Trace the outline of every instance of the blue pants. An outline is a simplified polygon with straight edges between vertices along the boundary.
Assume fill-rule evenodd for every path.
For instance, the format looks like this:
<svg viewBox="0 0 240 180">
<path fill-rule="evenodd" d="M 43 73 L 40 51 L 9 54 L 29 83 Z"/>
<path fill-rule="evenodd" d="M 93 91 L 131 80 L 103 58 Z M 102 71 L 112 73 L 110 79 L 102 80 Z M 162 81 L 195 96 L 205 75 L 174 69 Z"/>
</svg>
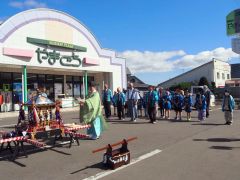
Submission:
<svg viewBox="0 0 240 180">
<path fill-rule="evenodd" d="M 87 129 L 87 134 L 91 136 L 92 139 L 96 139 L 99 138 L 100 135 L 102 131 L 102 127 L 100 118 L 98 117 L 91 123 L 91 127 Z"/>
<path fill-rule="evenodd" d="M 133 100 L 129 100 L 128 103 L 128 110 L 129 118 L 130 116 L 132 121 L 136 119 L 137 117 L 137 105 L 134 104 Z"/>
</svg>

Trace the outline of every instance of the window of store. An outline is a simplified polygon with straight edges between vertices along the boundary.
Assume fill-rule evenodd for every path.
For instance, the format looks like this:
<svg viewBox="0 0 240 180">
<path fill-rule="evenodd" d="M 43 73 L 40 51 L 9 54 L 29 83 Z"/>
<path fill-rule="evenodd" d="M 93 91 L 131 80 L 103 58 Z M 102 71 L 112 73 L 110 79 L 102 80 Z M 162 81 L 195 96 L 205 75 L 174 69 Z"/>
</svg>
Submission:
<svg viewBox="0 0 240 180">
<path fill-rule="evenodd" d="M 222 78 L 224 81 L 225 77 L 225 74 L 223 72 L 222 74 Z"/>
<path fill-rule="evenodd" d="M 66 96 L 71 97 L 73 96 L 73 77 L 71 76 L 66 76 Z"/>
<path fill-rule="evenodd" d="M 27 83 L 28 95 L 28 99 L 37 95 L 37 91 L 36 91 L 38 87 L 37 75 L 35 74 L 28 73 L 27 76 Z"/>
<path fill-rule="evenodd" d="M 1 79 L 0 83 L 0 87 L 1 91 L 0 89 L 1 94 L 3 97 L 3 104 L 1 110 L 2 111 L 11 111 L 12 109 L 12 73 L 6 72 L 1 72 L 0 75 L 0 79 Z"/>
<path fill-rule="evenodd" d="M 45 86 L 45 81 L 46 83 L 45 76 L 44 74 L 39 74 L 38 77 L 38 87 L 40 90 L 44 88 Z"/>
<path fill-rule="evenodd" d="M 217 79 L 220 79 L 220 74 L 221 73 L 217 72 Z"/>
<path fill-rule="evenodd" d="M 64 76 L 62 75 L 55 75 L 54 86 L 54 95 L 55 99 L 57 99 L 59 94 L 63 94 L 64 88 Z"/>
<path fill-rule="evenodd" d="M 230 74 L 227 74 L 227 79 L 230 79 Z"/>
<path fill-rule="evenodd" d="M 46 91 L 47 94 L 49 99 L 54 100 L 54 75 L 46 75 L 46 81 L 45 85 Z"/>
<path fill-rule="evenodd" d="M 22 74 L 20 73 L 13 73 L 13 94 L 12 92 L 13 98 L 12 100 L 13 104 L 13 108 L 14 110 L 18 110 L 19 109 L 19 105 L 18 104 L 22 102 Z"/>
<path fill-rule="evenodd" d="M 80 76 L 73 76 L 73 97 L 77 98 L 80 97 L 81 89 L 81 81 L 82 83 L 81 78 Z"/>
</svg>

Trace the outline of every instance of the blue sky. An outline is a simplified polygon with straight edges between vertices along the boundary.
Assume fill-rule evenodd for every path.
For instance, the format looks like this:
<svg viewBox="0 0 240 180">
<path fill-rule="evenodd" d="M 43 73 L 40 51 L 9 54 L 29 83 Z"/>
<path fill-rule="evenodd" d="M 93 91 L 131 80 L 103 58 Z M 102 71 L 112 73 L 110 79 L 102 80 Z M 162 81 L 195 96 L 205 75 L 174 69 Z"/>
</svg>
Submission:
<svg viewBox="0 0 240 180">
<path fill-rule="evenodd" d="M 87 26 L 93 33 L 99 41 L 102 47 L 116 50 L 120 55 L 127 57 L 127 63 L 134 74 L 147 83 L 156 84 L 175 76 L 190 69 L 210 60 L 215 57 L 232 62 L 240 62 L 238 56 L 230 51 L 231 38 L 226 36 L 225 23 L 226 15 L 231 11 L 240 7 L 240 0 L 203 0 L 199 1 L 187 0 L 169 0 L 167 1 L 159 0 L 64 0 L 1 0 L 0 9 L 0 20 L 4 20 L 14 14 L 27 9 L 39 7 L 46 7 L 61 10 L 77 18 Z"/>
</svg>

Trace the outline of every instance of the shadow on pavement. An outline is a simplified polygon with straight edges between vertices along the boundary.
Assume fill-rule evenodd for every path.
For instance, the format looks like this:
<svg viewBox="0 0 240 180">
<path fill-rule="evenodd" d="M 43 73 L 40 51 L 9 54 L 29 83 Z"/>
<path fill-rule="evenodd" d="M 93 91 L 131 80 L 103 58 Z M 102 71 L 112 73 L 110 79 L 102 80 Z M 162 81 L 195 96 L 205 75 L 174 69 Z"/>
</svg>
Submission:
<svg viewBox="0 0 240 180">
<path fill-rule="evenodd" d="M 127 121 L 116 121 L 111 124 L 132 124 L 132 125 L 136 124 L 134 125 L 139 124 L 152 124 L 148 122 L 149 121 L 145 122 L 141 122 L 135 121 L 137 122 Z"/>
<path fill-rule="evenodd" d="M 1 159 L 0 162 L 4 160 L 5 161 L 9 161 L 7 162 L 13 163 L 21 167 L 26 167 L 26 165 L 16 161 L 17 160 L 12 160 L 9 158 L 3 158 L 5 159 Z"/>
<path fill-rule="evenodd" d="M 224 150 L 231 150 L 236 149 L 240 149 L 240 147 L 236 147 L 224 146 L 211 146 L 210 149 Z"/>
<path fill-rule="evenodd" d="M 198 124 L 191 124 L 194 125 L 200 125 L 211 126 L 215 126 L 224 125 L 226 124 L 216 123 L 200 123 Z M 198 122 L 199 122 L 199 121 L 198 120 Z"/>
<path fill-rule="evenodd" d="M 83 171 L 89 169 L 95 169 L 108 170 L 108 168 L 102 165 L 104 164 L 101 162 L 90 166 L 88 166 L 86 167 L 78 170 L 70 173 L 71 174 L 75 174 Z"/>
<path fill-rule="evenodd" d="M 170 122 L 180 122 L 178 123 L 185 122 L 189 123 L 192 122 L 200 122 L 197 120 L 189 120 L 191 121 L 185 120 L 180 120 L 170 119 Z"/>
<path fill-rule="evenodd" d="M 201 141 L 216 142 L 231 142 L 240 141 L 240 139 L 236 139 L 222 138 L 210 138 L 206 139 L 193 139 L 193 141 Z"/>
<path fill-rule="evenodd" d="M 58 150 L 51 148 L 49 150 L 53 151 L 60 154 L 67 155 L 71 155 L 71 154 Z"/>
</svg>

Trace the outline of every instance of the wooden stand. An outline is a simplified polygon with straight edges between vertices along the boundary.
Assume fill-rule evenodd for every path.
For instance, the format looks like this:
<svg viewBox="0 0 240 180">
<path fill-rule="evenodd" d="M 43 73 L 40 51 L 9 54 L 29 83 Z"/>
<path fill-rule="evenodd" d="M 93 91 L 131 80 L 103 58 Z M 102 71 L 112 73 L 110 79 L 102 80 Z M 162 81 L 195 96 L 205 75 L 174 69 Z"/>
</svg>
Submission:
<svg viewBox="0 0 240 180">
<path fill-rule="evenodd" d="M 122 166 L 130 163 L 130 152 L 128 149 L 128 142 L 134 140 L 138 138 L 136 137 L 132 138 L 126 140 L 125 138 L 123 141 L 110 145 L 109 143 L 108 146 L 98 149 L 94 151 L 93 152 L 93 153 L 101 151 L 106 149 L 106 153 L 104 153 L 103 158 L 103 165 L 111 169 L 115 169 Z M 120 148 L 113 150 L 113 146 L 123 145 Z"/>
<path fill-rule="evenodd" d="M 107 167 L 111 169 L 115 169 L 123 165 L 129 164 L 130 162 L 130 151 L 129 151 L 127 146 L 128 144 L 126 140 L 124 138 L 123 142 L 124 141 L 121 148 L 113 150 L 111 145 L 109 144 L 106 152 L 103 156 L 103 164 Z"/>
</svg>

